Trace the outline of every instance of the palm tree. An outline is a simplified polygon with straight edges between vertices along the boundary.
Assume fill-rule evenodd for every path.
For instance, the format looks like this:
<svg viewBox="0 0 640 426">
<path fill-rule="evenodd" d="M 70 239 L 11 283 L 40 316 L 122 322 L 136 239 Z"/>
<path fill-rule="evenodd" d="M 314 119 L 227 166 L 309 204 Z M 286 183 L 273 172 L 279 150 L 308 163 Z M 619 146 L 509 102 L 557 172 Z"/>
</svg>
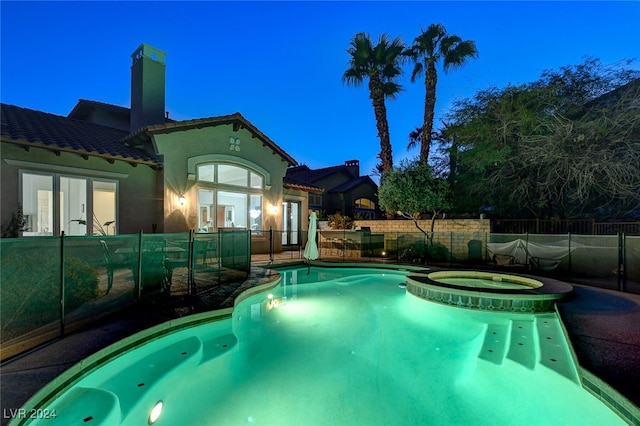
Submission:
<svg viewBox="0 0 640 426">
<path fill-rule="evenodd" d="M 386 34 L 380 36 L 378 44 L 374 46 L 368 34 L 360 32 L 356 34 L 350 43 L 351 47 L 347 51 L 351 57 L 349 61 L 349 67 L 344 73 L 342 79 L 349 86 L 359 86 L 368 77 L 368 86 L 374 110 L 381 150 L 379 156 L 381 160 L 381 168 L 383 172 L 393 168 L 392 149 L 390 139 L 385 102 L 386 97 L 394 98 L 397 93 L 401 90 L 401 86 L 393 81 L 397 77 L 403 72 L 400 67 L 406 47 L 399 37 L 391 41 Z"/>
<path fill-rule="evenodd" d="M 431 144 L 436 97 L 436 90 L 437 78 L 436 63 L 441 60 L 445 73 L 452 69 L 463 65 L 467 60 L 478 56 L 475 42 L 470 40 L 463 40 L 456 35 L 448 35 L 443 24 L 430 24 L 426 31 L 422 30 L 421 34 L 414 39 L 414 44 L 404 53 L 415 63 L 411 78 L 412 83 L 424 73 L 425 77 L 425 107 L 421 138 L 420 160 L 427 163 Z"/>
<path fill-rule="evenodd" d="M 416 129 L 410 132 L 409 135 L 409 142 L 407 146 L 407 150 L 410 150 L 414 148 L 420 144 L 422 140 L 422 127 L 416 127 Z"/>
</svg>

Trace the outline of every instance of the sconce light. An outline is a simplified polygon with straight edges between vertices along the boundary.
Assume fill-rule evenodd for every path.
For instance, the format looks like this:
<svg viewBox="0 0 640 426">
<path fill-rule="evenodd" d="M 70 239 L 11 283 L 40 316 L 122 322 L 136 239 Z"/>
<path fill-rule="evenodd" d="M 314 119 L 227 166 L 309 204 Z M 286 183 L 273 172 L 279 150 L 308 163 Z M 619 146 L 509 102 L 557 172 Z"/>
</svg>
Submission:
<svg viewBox="0 0 640 426">
<path fill-rule="evenodd" d="M 269 205 L 268 210 L 271 215 L 274 215 L 278 213 L 278 206 L 274 205 Z"/>
<path fill-rule="evenodd" d="M 184 195 L 180 195 L 178 198 L 178 203 L 179 201 L 180 206 L 184 206 L 186 200 Z"/>
</svg>

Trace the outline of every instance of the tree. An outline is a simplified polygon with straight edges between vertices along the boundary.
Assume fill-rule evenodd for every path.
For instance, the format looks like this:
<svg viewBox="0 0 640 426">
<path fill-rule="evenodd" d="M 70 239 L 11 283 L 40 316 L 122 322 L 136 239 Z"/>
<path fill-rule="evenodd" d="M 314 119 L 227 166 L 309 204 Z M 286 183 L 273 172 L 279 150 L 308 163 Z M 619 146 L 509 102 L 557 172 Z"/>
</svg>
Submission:
<svg viewBox="0 0 640 426">
<path fill-rule="evenodd" d="M 640 205 L 640 195 L 637 190 L 640 185 L 640 115 L 637 111 L 640 101 L 640 72 L 616 66 L 605 66 L 598 60 L 589 59 L 583 64 L 554 71 L 545 71 L 537 82 L 501 89 L 493 88 L 479 92 L 472 98 L 457 103 L 449 118 L 455 129 L 456 152 L 458 163 L 453 188 L 458 209 L 478 209 L 482 206 L 493 206 L 502 217 L 578 217 L 599 215 L 625 215 Z"/>
<path fill-rule="evenodd" d="M 405 46 L 401 39 L 396 37 L 392 42 L 386 34 L 380 36 L 378 44 L 374 46 L 368 34 L 362 32 L 355 35 L 351 42 L 351 47 L 346 51 L 350 54 L 349 67 L 344 73 L 342 79 L 348 86 L 358 86 L 368 79 L 368 86 L 373 106 L 380 143 L 380 152 L 381 168 L 383 172 L 393 168 L 392 148 L 390 140 L 385 101 L 385 97 L 394 98 L 402 87 L 394 81 L 402 72 L 400 66 Z"/>
<path fill-rule="evenodd" d="M 478 57 L 477 49 L 474 41 L 462 39 L 456 35 L 448 35 L 443 24 L 431 24 L 426 30 L 422 30 L 421 34 L 414 39 L 414 44 L 404 53 L 415 63 L 411 77 L 412 83 L 424 73 L 425 79 L 425 105 L 423 125 L 421 131 L 421 139 L 420 160 L 427 163 L 431 146 L 436 98 L 437 73 L 436 63 L 442 61 L 443 69 L 447 74 L 449 70 L 462 66 L 467 60 Z"/>
<path fill-rule="evenodd" d="M 450 207 L 450 194 L 447 180 L 439 177 L 434 176 L 433 172 L 429 165 L 421 161 L 411 161 L 403 160 L 398 168 L 385 172 L 378 191 L 379 204 L 382 210 L 400 215 L 405 218 L 413 220 L 416 227 L 427 236 L 426 231 L 420 227 L 418 221 L 423 213 L 431 212 L 431 221 L 430 234 L 434 232 L 435 221 L 438 215 Z"/>
</svg>

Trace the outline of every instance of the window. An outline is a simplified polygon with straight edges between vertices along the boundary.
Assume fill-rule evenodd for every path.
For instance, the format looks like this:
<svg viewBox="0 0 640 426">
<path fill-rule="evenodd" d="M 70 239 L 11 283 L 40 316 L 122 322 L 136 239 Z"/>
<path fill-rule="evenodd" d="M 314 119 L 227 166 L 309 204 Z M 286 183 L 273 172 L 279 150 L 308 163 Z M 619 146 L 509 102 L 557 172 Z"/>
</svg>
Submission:
<svg viewBox="0 0 640 426">
<path fill-rule="evenodd" d="M 218 165 L 218 183 L 238 186 L 247 187 L 248 185 L 248 172 L 246 169 L 242 168 L 232 165 Z"/>
<path fill-rule="evenodd" d="M 198 232 L 214 232 L 219 228 L 240 228 L 258 231 L 262 229 L 262 191 L 264 184 L 264 177 L 254 171 L 244 167 L 232 164 L 216 163 L 198 164 L 197 173 L 199 183 L 198 194 Z"/>
<path fill-rule="evenodd" d="M 371 200 L 364 198 L 360 198 L 355 201 L 354 205 L 355 209 L 355 213 L 358 217 L 363 218 L 367 218 L 371 219 L 375 218 L 375 203 Z"/>
<path fill-rule="evenodd" d="M 94 219 L 93 230 L 93 235 L 115 235 L 116 213 L 116 182 L 110 182 L 93 180 L 93 215 Z"/>
<path fill-rule="evenodd" d="M 97 179 L 21 171 L 22 201 L 27 230 L 23 235 L 27 236 L 60 235 L 62 231 L 67 235 L 104 235 L 116 233 L 116 183 Z"/>
<path fill-rule="evenodd" d="M 22 176 L 22 202 L 27 231 L 22 234 L 25 236 L 40 235 L 54 235 L 53 176 L 23 173 Z"/>
<path fill-rule="evenodd" d="M 371 209 L 371 210 L 375 209 L 375 203 L 371 200 L 364 198 L 360 198 L 355 201 L 355 208 L 358 209 Z"/>
<path fill-rule="evenodd" d="M 321 207 L 322 205 L 322 196 L 320 195 L 309 194 L 308 198 L 309 202 L 308 203 L 310 207 Z"/>
</svg>

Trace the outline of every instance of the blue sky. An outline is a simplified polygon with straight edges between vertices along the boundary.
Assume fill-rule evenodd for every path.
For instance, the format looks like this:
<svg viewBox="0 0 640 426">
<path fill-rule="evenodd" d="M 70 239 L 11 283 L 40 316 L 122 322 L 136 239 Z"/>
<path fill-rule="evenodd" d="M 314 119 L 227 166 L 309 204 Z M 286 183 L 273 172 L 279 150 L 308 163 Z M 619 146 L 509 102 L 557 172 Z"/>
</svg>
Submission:
<svg viewBox="0 0 640 426">
<path fill-rule="evenodd" d="M 447 75 L 440 71 L 435 123 L 456 100 L 472 96 L 477 90 L 533 81 L 545 70 L 583 62 L 586 56 L 601 58 L 606 64 L 640 55 L 640 2 L 482 2 L 416 2 L 149 2 L 1 2 L 1 102 L 67 116 L 80 97 L 129 107 L 131 53 L 143 42 L 166 52 L 166 108 L 174 119 L 200 118 L 239 112 L 302 164 L 315 168 L 341 164 L 346 160 L 360 159 L 362 173 L 370 173 L 377 161 L 379 146 L 373 112 L 366 87 L 349 88 L 340 80 L 348 64 L 348 44 L 357 32 L 368 32 L 375 41 L 382 32 L 408 43 L 431 23 L 443 23 L 449 32 L 476 41 L 480 58 Z M 396 99 L 386 102 L 395 162 L 418 155 L 418 151 L 407 152 L 408 133 L 423 122 L 424 84 L 410 82 L 410 65 L 399 81 L 405 89 Z"/>
</svg>

